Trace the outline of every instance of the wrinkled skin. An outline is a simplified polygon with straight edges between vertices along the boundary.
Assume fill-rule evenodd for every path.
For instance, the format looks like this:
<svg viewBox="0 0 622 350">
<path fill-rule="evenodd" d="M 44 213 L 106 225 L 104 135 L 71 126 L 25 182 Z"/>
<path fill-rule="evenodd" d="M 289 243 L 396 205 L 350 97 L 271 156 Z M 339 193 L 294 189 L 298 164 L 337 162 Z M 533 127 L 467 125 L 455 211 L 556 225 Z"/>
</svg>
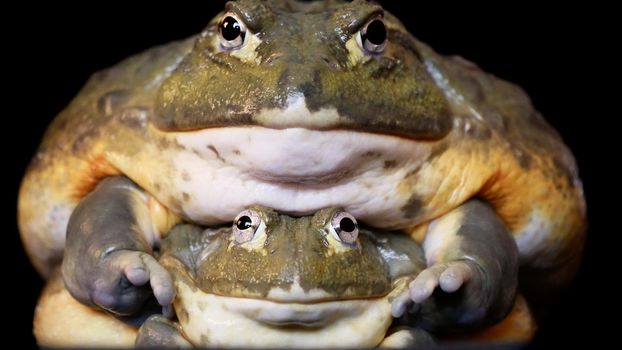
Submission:
<svg viewBox="0 0 622 350">
<path fill-rule="evenodd" d="M 520 287 L 534 303 L 549 298 L 572 278 L 579 264 L 584 238 L 585 209 L 582 189 L 572 155 L 518 87 L 490 76 L 463 59 L 442 57 L 410 35 L 394 16 L 369 3 L 271 1 L 244 0 L 229 4 L 225 12 L 248 29 L 240 47 L 227 48 L 217 29 L 225 13 L 216 16 L 199 36 L 146 51 L 92 77 L 83 90 L 52 123 L 23 180 L 19 197 L 19 227 L 28 254 L 41 275 L 48 276 L 61 262 L 67 237 L 107 237 L 111 237 L 105 250 L 87 249 L 84 254 L 68 254 L 63 269 L 68 290 L 80 301 L 122 314 L 133 313 L 135 302 L 122 298 L 123 294 L 140 301 L 150 297 L 143 286 L 147 278 L 159 303 L 166 305 L 172 300 L 170 277 L 150 260 L 141 259 L 157 246 L 162 235 L 180 221 L 211 226 L 226 222 L 248 205 L 261 204 L 292 215 L 305 215 L 330 206 L 342 207 L 370 226 L 403 231 L 422 243 L 428 268 L 411 285 L 411 300 L 422 303 L 438 287 L 448 292 L 458 291 L 474 272 L 471 267 L 456 267 L 453 254 L 462 244 L 459 232 L 473 197 L 487 202 L 515 240 L 520 255 Z M 360 36 L 369 23 L 382 16 L 388 39 L 380 52 L 367 52 Z M 82 260 L 108 260 L 110 277 L 100 282 L 77 279 Z M 127 211 L 101 210 L 102 199 L 115 198 L 110 208 L 125 207 Z M 125 250 L 140 251 L 132 259 L 113 252 Z M 118 292 L 118 281 L 126 282 L 125 294 Z M 443 282 L 445 273 L 453 282 Z"/>
</svg>

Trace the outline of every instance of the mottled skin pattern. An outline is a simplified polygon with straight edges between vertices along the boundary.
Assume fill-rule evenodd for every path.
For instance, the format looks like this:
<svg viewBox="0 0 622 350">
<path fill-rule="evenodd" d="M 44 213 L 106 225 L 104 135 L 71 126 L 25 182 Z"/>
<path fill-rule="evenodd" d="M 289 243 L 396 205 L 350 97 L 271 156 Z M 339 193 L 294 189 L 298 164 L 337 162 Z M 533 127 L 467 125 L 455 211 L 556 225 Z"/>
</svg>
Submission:
<svg viewBox="0 0 622 350">
<path fill-rule="evenodd" d="M 178 143 L 182 136 L 218 128 L 251 125 L 268 129 L 354 130 L 362 136 L 371 134 L 397 138 L 426 148 L 417 166 L 407 170 L 390 193 L 373 193 L 377 198 L 394 199 L 398 204 L 376 215 L 369 205 L 330 201 L 317 208 L 306 208 L 306 213 L 332 205 L 341 206 L 372 226 L 404 230 L 423 243 L 429 267 L 448 262 L 459 245 L 458 224 L 446 222 L 462 216 L 464 204 L 477 197 L 489 203 L 517 242 L 521 265 L 521 286 L 532 300 L 548 297 L 568 283 L 579 265 L 584 239 L 585 210 L 582 189 L 574 160 L 558 135 L 546 123 L 520 88 L 491 76 L 460 58 L 440 56 L 410 35 L 393 15 L 383 14 L 389 37 L 383 53 L 371 55 L 356 49 L 355 35 L 369 19 L 383 13 L 381 8 L 363 1 L 303 3 L 288 1 L 263 2 L 248 0 L 229 5 L 227 10 L 237 15 L 255 35 L 240 51 L 223 51 L 218 44 L 218 24 L 221 16 L 217 16 L 200 36 L 146 51 L 92 77 L 83 90 L 52 123 L 23 180 L 19 198 L 19 222 L 22 238 L 31 260 L 41 274 L 48 277 L 61 261 L 69 218 L 78 204 L 103 178 L 120 174 L 136 183 L 132 205 L 137 229 L 128 227 L 128 232 L 144 235 L 148 245 L 157 246 L 158 237 L 180 221 L 211 225 L 230 220 L 231 213 L 200 213 L 188 207 L 200 195 L 180 190 L 175 178 L 189 181 L 202 175 L 185 172 L 172 166 L 180 152 L 201 152 Z M 290 97 L 303 95 L 309 112 L 337 110 L 328 117 L 304 120 L 267 113 L 290 105 Z M 413 300 L 423 300 L 438 283 L 426 286 L 421 281 L 413 286 Z M 386 175 L 397 174 L 404 164 L 389 158 L 382 158 Z M 229 160 L 213 146 L 208 150 L 225 165 Z M 265 203 L 281 211 L 287 211 L 288 203 Z M 354 175 L 345 172 L 338 181 L 351 181 Z M 234 198 L 222 198 L 225 204 Z"/>
</svg>

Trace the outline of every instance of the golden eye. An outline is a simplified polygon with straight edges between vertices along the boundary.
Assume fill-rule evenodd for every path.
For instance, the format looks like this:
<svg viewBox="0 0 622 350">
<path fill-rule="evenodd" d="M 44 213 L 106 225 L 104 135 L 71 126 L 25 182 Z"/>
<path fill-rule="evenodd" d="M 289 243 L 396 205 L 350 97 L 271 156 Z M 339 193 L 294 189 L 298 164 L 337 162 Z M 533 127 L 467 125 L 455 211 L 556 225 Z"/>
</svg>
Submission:
<svg viewBox="0 0 622 350">
<path fill-rule="evenodd" d="M 222 48 L 230 50 L 240 48 L 244 43 L 247 31 L 246 27 L 241 20 L 238 19 L 237 16 L 231 13 L 226 13 L 223 17 L 219 25 L 219 34 Z"/>
<path fill-rule="evenodd" d="M 387 30 L 383 20 L 381 17 L 374 17 L 368 21 L 362 29 L 358 32 L 357 41 L 362 49 L 369 54 L 379 54 L 383 52 L 387 41 Z"/>
</svg>

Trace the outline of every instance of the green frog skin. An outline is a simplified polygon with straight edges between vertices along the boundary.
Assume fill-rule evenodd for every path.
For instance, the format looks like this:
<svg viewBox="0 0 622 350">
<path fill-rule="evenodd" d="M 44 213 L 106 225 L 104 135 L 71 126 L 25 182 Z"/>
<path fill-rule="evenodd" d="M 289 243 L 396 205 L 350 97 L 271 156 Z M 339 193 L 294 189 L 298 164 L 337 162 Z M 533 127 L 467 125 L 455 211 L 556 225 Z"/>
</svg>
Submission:
<svg viewBox="0 0 622 350">
<path fill-rule="evenodd" d="M 158 301 L 166 307 L 174 300 L 172 279 L 153 258 L 139 258 L 158 246 L 162 235 L 179 222 L 210 226 L 225 223 L 249 205 L 263 205 L 288 215 L 308 215 L 327 207 L 340 207 L 371 227 L 405 232 L 423 244 L 427 267 L 410 285 L 410 300 L 421 304 L 439 287 L 449 293 L 458 290 L 474 273 L 451 255 L 462 243 L 459 232 L 468 213 L 467 206 L 477 198 L 486 202 L 513 237 L 519 251 L 520 286 L 530 300 L 546 299 L 570 281 L 578 266 L 584 241 L 585 203 L 573 157 L 556 132 L 543 119 L 520 88 L 482 72 L 477 66 L 457 57 L 442 57 L 408 33 L 396 18 L 377 5 L 363 1 L 321 1 L 315 2 L 242 0 L 230 3 L 196 36 L 143 52 L 95 75 L 50 126 L 23 179 L 18 202 L 20 235 L 35 267 L 46 278 L 63 262 L 64 279 L 69 290 L 79 301 L 121 314 L 130 314 L 150 295 L 138 286 L 148 279 Z M 111 263 L 110 277 L 103 282 L 81 277 L 80 266 L 115 256 L 116 250 L 134 250 L 137 254 Z M 107 248 L 78 251 L 65 241 L 73 236 L 107 238 Z M 122 279 L 142 290 L 120 298 L 118 284 Z"/>
</svg>

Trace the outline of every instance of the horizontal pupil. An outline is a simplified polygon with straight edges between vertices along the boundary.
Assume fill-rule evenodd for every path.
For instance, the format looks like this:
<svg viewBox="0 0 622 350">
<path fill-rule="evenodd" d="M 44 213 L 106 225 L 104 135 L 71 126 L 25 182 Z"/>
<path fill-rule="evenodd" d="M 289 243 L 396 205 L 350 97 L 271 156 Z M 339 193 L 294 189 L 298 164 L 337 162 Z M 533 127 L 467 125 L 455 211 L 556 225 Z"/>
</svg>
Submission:
<svg viewBox="0 0 622 350">
<path fill-rule="evenodd" d="M 387 34 L 386 29 L 383 22 L 379 20 L 374 20 L 368 24 L 367 29 L 365 36 L 367 40 L 371 43 L 375 45 L 381 45 L 386 39 Z"/>
<path fill-rule="evenodd" d="M 251 227 L 252 225 L 252 220 L 250 217 L 246 216 L 241 216 L 243 217 L 239 218 L 236 224 L 237 228 L 240 230 L 245 230 Z"/>
<path fill-rule="evenodd" d="M 355 224 L 352 219 L 348 218 L 344 218 L 340 220 L 339 227 L 342 231 L 348 232 L 352 232 L 354 231 L 356 227 Z"/>
<path fill-rule="evenodd" d="M 240 25 L 237 20 L 231 17 L 226 17 L 223 21 L 221 25 L 221 32 L 224 39 L 230 41 L 237 39 L 239 36 L 241 31 L 240 29 Z"/>
</svg>

